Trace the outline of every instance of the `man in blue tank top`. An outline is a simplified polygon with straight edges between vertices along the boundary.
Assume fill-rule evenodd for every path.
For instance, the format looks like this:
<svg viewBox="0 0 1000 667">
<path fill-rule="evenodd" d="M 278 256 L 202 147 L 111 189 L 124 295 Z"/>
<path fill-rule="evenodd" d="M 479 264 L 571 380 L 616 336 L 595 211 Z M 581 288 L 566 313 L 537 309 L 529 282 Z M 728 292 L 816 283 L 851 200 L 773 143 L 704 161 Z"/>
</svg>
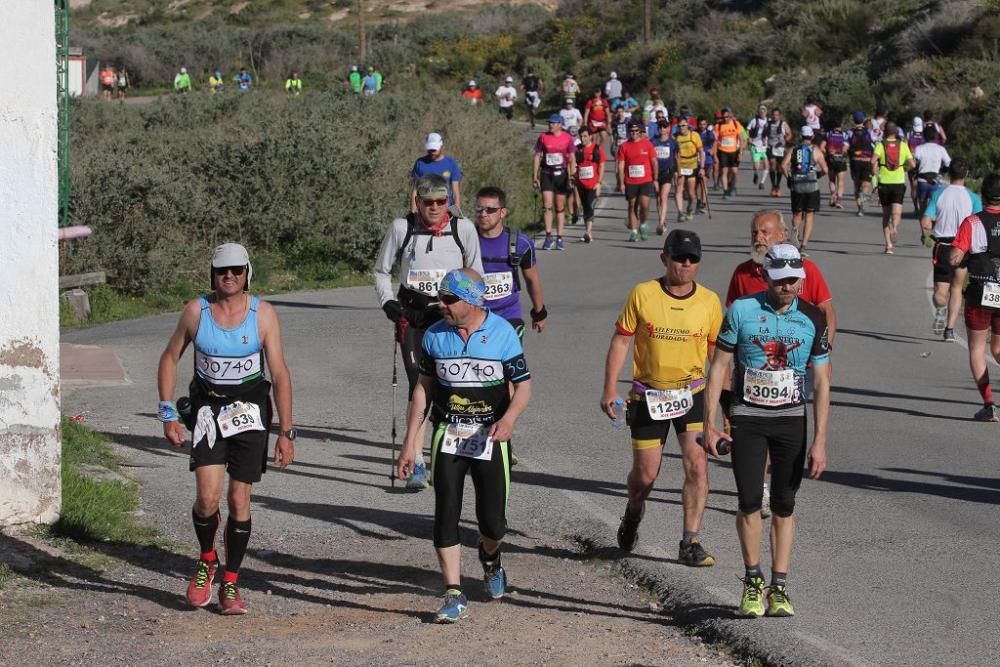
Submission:
<svg viewBox="0 0 1000 667">
<path fill-rule="evenodd" d="M 273 462 L 283 469 L 293 461 L 296 432 L 292 424 L 292 384 L 285 362 L 277 313 L 271 305 L 248 293 L 252 269 L 246 248 L 229 242 L 216 248 L 211 264 L 210 293 L 187 304 L 159 362 L 158 387 L 160 400 L 158 414 L 166 438 L 176 449 L 184 446 L 183 424 L 193 432 L 190 469 L 195 472 L 197 491 L 192 516 L 201 554 L 187 591 L 187 601 L 194 607 L 206 607 L 212 599 L 212 585 L 219 563 L 215 540 L 221 520 L 219 507 L 227 471 L 230 479 L 227 497 L 229 514 L 225 529 L 225 567 L 219 592 L 219 606 L 223 615 L 242 615 L 248 610 L 237 589 L 239 570 L 248 545 L 251 529 L 250 499 L 252 487 L 266 470 L 268 433 L 273 416 L 269 394 L 272 384 L 266 378 L 265 367 L 269 365 L 280 429 Z M 194 376 L 190 385 L 190 404 L 174 404 L 178 360 L 192 342 L 194 346 Z"/>
<path fill-rule="evenodd" d="M 507 212 L 505 191 L 496 187 L 483 187 L 477 193 L 474 221 L 478 230 L 480 250 L 484 273 L 486 307 L 511 323 L 519 337 L 523 338 L 525 326 L 519 298 L 521 289 L 521 274 L 532 302 L 531 317 L 533 329 L 539 333 L 544 329 L 547 316 L 534 246 L 529 236 L 505 226 Z"/>
</svg>

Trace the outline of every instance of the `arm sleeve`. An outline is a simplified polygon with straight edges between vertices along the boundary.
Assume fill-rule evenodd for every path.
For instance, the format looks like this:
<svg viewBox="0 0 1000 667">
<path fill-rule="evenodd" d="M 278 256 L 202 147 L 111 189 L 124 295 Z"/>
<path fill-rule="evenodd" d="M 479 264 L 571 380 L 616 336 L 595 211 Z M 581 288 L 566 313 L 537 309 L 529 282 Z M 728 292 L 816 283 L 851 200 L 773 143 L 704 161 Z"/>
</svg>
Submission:
<svg viewBox="0 0 1000 667">
<path fill-rule="evenodd" d="M 616 332 L 625 336 L 630 336 L 634 335 L 639 325 L 639 308 L 638 285 L 630 293 L 616 322 Z"/>
<path fill-rule="evenodd" d="M 724 315 L 721 304 L 717 296 L 713 294 L 712 307 L 709 323 L 709 328 L 707 336 L 709 348 L 716 346 Z"/>
<path fill-rule="evenodd" d="M 807 260 L 805 263 L 807 287 L 804 291 L 808 292 L 808 296 L 805 300 L 814 305 L 818 305 L 826 302 L 832 300 L 832 295 L 826 282 L 818 267 L 812 262 Z"/>
<path fill-rule="evenodd" d="M 423 353 L 420 357 L 418 364 L 418 370 L 421 375 L 436 377 L 436 361 L 431 350 L 431 346 L 434 340 L 433 335 L 424 334 L 421 345 Z"/>
<path fill-rule="evenodd" d="M 951 245 L 961 250 L 966 253 L 970 252 L 972 244 L 972 224 L 969 218 L 965 218 L 960 224 L 955 237 Z"/>
<path fill-rule="evenodd" d="M 812 320 L 815 327 L 815 334 L 810 351 L 810 361 L 815 365 L 820 365 L 829 363 L 829 330 L 825 315 L 817 309 L 811 309 L 809 315 Z"/>
<path fill-rule="evenodd" d="M 979 194 L 967 189 L 967 191 L 970 195 L 972 202 L 972 210 L 973 214 L 982 212 L 983 208 L 982 200 Z"/>
<path fill-rule="evenodd" d="M 463 254 L 463 261 L 465 267 L 473 269 L 483 276 L 484 271 L 482 263 L 479 239 L 478 234 L 474 225 L 470 220 L 463 218 L 456 223 L 459 225 L 458 232 L 464 249 Z"/>
<path fill-rule="evenodd" d="M 731 277 L 728 288 L 725 300 L 725 305 L 728 310 L 731 305 L 740 295 L 739 278 L 738 279 L 739 267 L 734 271 Z"/>
<path fill-rule="evenodd" d="M 537 264 L 537 257 L 535 253 L 534 245 L 528 237 L 523 232 L 518 232 L 518 252 L 521 256 L 521 265 L 522 271 L 527 268 L 531 268 Z"/>
<path fill-rule="evenodd" d="M 738 338 L 740 316 L 739 312 L 741 309 L 738 302 L 734 302 L 733 306 L 730 307 L 723 320 L 717 339 L 717 348 L 725 352 L 734 352 L 737 344 Z"/>
<path fill-rule="evenodd" d="M 378 296 L 380 307 L 393 298 L 391 274 L 397 252 L 404 236 L 406 221 L 402 219 L 396 219 L 392 224 L 384 236 L 374 267 L 375 288 Z M 402 223 L 403 236 L 398 235 L 399 223 Z"/>
<path fill-rule="evenodd" d="M 502 355 L 503 360 L 504 372 L 506 379 L 512 383 L 516 384 L 524 381 L 530 379 L 530 374 L 519 338 L 511 327 L 505 338 L 504 345 L 504 351 Z"/>
</svg>

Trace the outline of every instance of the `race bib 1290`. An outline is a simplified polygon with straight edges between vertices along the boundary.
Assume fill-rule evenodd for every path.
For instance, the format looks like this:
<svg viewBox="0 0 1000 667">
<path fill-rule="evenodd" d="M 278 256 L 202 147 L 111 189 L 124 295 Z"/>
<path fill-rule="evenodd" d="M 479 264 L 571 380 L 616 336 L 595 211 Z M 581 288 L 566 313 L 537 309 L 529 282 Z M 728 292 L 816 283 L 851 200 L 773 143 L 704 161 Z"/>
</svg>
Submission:
<svg viewBox="0 0 1000 667">
<path fill-rule="evenodd" d="M 658 421 L 674 419 L 683 416 L 693 407 L 693 397 L 689 386 L 680 389 L 666 390 L 649 389 L 645 391 L 645 396 L 648 410 L 651 418 Z"/>
</svg>

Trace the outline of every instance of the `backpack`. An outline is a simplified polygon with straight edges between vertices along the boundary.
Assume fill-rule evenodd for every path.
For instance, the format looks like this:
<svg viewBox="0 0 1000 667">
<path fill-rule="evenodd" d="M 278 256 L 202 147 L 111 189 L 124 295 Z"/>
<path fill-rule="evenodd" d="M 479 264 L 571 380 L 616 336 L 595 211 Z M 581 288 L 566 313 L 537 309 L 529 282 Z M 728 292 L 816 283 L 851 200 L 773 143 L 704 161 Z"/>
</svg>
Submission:
<svg viewBox="0 0 1000 667">
<path fill-rule="evenodd" d="M 862 127 L 854 127 L 852 131 L 850 142 L 850 149 L 852 156 L 859 158 L 869 157 L 873 148 L 871 138 L 867 130 Z"/>
<path fill-rule="evenodd" d="M 488 257 L 481 257 L 483 263 L 489 262 L 500 263 L 505 262 L 512 267 L 513 287 L 513 292 L 519 292 L 521 288 L 520 281 L 520 269 L 523 257 L 517 253 L 517 243 L 519 239 L 519 234 L 516 230 L 506 227 L 506 232 L 508 235 L 508 254 L 506 258 Z"/>
<path fill-rule="evenodd" d="M 406 217 L 407 225 L 407 231 L 402 243 L 397 251 L 395 259 L 395 264 L 399 264 L 401 260 L 404 250 L 406 249 L 414 235 L 426 235 L 432 237 L 428 242 L 427 252 L 433 251 L 432 240 L 435 234 L 422 226 L 417 224 L 417 218 L 415 213 L 408 213 Z M 458 234 L 458 229 L 457 218 L 451 214 L 449 221 L 450 233 L 463 256 L 465 252 L 465 248 Z"/>
<path fill-rule="evenodd" d="M 576 149 L 575 159 L 578 166 L 583 162 L 588 161 L 593 162 L 598 165 L 602 150 L 598 144 L 592 142 L 591 149 L 590 160 L 586 159 L 585 154 L 584 147 L 582 144 Z"/>
<path fill-rule="evenodd" d="M 901 142 L 898 140 L 883 142 L 883 146 L 886 160 L 885 166 L 888 171 L 893 171 L 899 168 L 900 162 Z"/>
<path fill-rule="evenodd" d="M 793 155 L 793 179 L 802 181 L 815 180 L 816 176 L 815 171 L 815 164 L 813 156 L 813 151 L 815 147 L 811 145 L 801 144 L 797 146 Z"/>
</svg>

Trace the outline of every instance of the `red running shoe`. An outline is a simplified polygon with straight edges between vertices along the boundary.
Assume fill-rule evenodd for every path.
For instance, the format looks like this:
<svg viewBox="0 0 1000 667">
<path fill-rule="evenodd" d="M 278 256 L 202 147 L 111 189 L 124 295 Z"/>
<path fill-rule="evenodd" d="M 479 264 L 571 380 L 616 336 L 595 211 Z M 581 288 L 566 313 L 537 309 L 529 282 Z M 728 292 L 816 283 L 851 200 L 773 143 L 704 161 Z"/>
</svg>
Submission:
<svg viewBox="0 0 1000 667">
<path fill-rule="evenodd" d="M 247 613 L 247 607 L 241 598 L 236 584 L 231 582 L 223 582 L 219 592 L 219 602 L 222 615 L 242 615 Z"/>
<path fill-rule="evenodd" d="M 211 600 L 212 586 L 215 574 L 218 567 L 218 559 L 210 563 L 204 560 L 198 560 L 197 569 L 188 586 L 186 596 L 187 601 L 194 607 L 203 607 L 209 604 Z"/>
</svg>

